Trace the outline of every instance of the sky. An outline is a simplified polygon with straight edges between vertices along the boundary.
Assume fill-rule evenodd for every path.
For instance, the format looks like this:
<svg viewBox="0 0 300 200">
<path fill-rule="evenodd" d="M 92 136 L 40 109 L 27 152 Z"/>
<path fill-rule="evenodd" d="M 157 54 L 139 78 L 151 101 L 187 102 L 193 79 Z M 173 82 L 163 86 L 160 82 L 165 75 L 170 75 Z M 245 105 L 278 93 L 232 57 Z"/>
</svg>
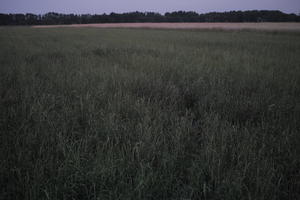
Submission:
<svg viewBox="0 0 300 200">
<path fill-rule="evenodd" d="M 235 10 L 279 10 L 288 13 L 300 14 L 300 0 L 0 0 L 0 13 L 26 13 L 43 14 L 49 12 L 51 12 L 85 14 L 99 14 L 115 12 L 119 13 L 135 11 L 139 11 L 143 12 L 148 11 L 158 12 L 162 13 L 181 10 L 186 11 L 195 11 L 199 13 L 204 13 L 216 11 L 219 12 Z"/>
</svg>

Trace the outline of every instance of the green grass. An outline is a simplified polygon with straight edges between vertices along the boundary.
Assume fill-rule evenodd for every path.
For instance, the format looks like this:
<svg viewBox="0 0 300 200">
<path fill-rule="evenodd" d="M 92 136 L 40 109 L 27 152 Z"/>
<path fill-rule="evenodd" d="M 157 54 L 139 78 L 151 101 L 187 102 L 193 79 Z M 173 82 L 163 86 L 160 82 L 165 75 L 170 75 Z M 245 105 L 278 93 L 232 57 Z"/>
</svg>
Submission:
<svg viewBox="0 0 300 200">
<path fill-rule="evenodd" d="M 0 199 L 191 199 L 256 199 L 299 199 L 300 174 L 300 33 L 240 31 L 215 31 L 71 28 L 54 29 L 0 28 Z"/>
</svg>

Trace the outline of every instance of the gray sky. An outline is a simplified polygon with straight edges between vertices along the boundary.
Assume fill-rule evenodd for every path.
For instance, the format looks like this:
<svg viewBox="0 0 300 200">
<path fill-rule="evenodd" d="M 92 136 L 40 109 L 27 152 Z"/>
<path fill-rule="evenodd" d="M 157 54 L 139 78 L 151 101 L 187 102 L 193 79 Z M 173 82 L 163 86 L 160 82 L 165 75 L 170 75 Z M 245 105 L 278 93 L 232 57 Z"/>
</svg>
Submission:
<svg viewBox="0 0 300 200">
<path fill-rule="evenodd" d="M 287 13 L 300 13 L 300 0 L 180 0 L 106 0 L 0 0 L 0 13 L 28 13 L 43 14 L 48 12 L 71 13 L 83 14 L 88 13 L 93 14 L 97 13 L 102 14 L 102 13 L 140 11 L 151 11 L 163 13 L 173 11 L 183 10 L 188 11 L 195 11 L 201 13 L 216 11 L 245 10 L 280 10 Z"/>
</svg>

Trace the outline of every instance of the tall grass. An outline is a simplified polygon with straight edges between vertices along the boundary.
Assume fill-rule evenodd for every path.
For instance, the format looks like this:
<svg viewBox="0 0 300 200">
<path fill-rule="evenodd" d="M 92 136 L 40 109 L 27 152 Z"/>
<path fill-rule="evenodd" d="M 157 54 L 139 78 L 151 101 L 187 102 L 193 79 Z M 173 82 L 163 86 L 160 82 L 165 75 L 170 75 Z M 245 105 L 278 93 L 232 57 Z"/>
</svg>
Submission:
<svg viewBox="0 0 300 200">
<path fill-rule="evenodd" d="M 300 37 L 299 33 L 239 31 L 150 30 L 74 28 L 50 29 L 0 28 L 0 35 L 0 189 L 0 199 L 229 199 L 299 199 L 300 175 Z"/>
</svg>

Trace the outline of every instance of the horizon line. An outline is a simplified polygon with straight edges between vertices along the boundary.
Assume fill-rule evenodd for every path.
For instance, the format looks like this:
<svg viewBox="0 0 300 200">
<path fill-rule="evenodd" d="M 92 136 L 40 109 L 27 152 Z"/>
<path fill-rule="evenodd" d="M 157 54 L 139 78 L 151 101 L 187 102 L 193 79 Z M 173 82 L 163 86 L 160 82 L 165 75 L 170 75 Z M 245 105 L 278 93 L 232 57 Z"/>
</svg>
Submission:
<svg viewBox="0 0 300 200">
<path fill-rule="evenodd" d="M 113 13 L 116 14 L 121 14 L 138 12 L 141 13 L 157 13 L 165 15 L 166 13 L 181 12 L 179 11 L 186 12 L 194 12 L 201 15 L 201 14 L 218 13 L 238 12 L 257 11 L 277 11 L 281 12 L 285 14 L 294 14 L 300 16 L 300 13 L 296 13 L 292 12 L 291 13 L 285 12 L 281 10 L 276 9 L 278 10 L 270 9 L 271 10 L 265 9 L 260 9 L 262 10 L 255 9 L 251 9 L 253 10 L 236 10 L 218 11 L 200 12 L 195 11 L 191 10 L 178 10 L 162 12 L 152 11 L 139 11 L 137 10 L 133 11 L 117 12 L 111 11 L 113 12 L 92 13 L 75 13 L 77 12 L 70 13 L 64 12 L 50 11 L 43 13 L 25 12 L 9 12 L 3 13 L 5 12 L 0 12 L 0 14 L 25 14 L 44 15 L 50 13 L 64 14 L 69 15 L 67 14 L 84 15 L 109 15 Z"/>
</svg>

